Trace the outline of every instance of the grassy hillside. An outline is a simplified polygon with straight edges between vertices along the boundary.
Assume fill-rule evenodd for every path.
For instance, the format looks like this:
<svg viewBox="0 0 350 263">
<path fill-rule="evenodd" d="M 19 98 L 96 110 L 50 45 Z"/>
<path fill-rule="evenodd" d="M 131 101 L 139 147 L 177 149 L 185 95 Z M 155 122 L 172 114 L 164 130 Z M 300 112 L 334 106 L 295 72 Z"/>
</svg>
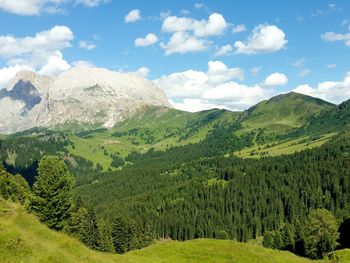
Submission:
<svg viewBox="0 0 350 263">
<path fill-rule="evenodd" d="M 151 148 L 164 151 L 167 147 L 185 145 L 191 143 L 196 143 L 204 139 L 215 124 L 225 122 L 231 123 L 236 121 L 240 113 L 231 112 L 224 110 L 219 110 L 215 109 L 196 113 L 191 113 L 168 108 L 147 107 L 143 112 L 120 123 L 115 127 L 111 129 L 97 129 L 84 132 L 80 132 L 69 136 L 69 140 L 75 144 L 68 147 L 69 152 L 87 159 L 96 163 L 100 163 L 106 170 L 110 165 L 112 160 L 109 155 L 112 153 L 124 157 L 133 151 L 144 152 Z"/>
<path fill-rule="evenodd" d="M 337 133 L 331 133 L 318 136 L 305 136 L 295 139 L 289 139 L 281 141 L 273 142 L 261 145 L 256 145 L 252 147 L 243 149 L 235 152 L 235 156 L 236 155 L 243 158 L 257 158 L 269 156 L 278 156 L 284 154 L 291 154 L 305 150 L 314 148 L 319 147 L 328 142 L 332 137 L 337 135 Z"/>
<path fill-rule="evenodd" d="M 261 102 L 247 110 L 243 116 L 242 125 L 245 130 L 263 128 L 265 128 L 269 131 L 279 133 L 295 128 L 300 127 L 306 122 L 307 118 L 323 110 L 334 108 L 336 106 L 323 100 L 300 94 L 292 92 L 291 93 L 283 94 L 276 96 L 266 101 Z"/>
<path fill-rule="evenodd" d="M 199 262 L 232 262 L 251 263 L 255 262 L 264 263 L 275 263 L 290 262 L 292 263 L 315 262 L 310 260 L 298 257 L 288 252 L 268 249 L 255 245 L 240 243 L 235 241 L 202 239 L 184 242 L 170 241 L 161 241 L 144 249 L 130 252 L 124 255 L 119 255 L 96 252 L 89 249 L 76 240 L 61 233 L 50 230 L 39 222 L 34 216 L 26 213 L 23 207 L 18 205 L 0 200 L 0 262 L 36 262 L 108 262 Z M 350 256 L 350 250 L 337 251 L 341 260 L 337 262 L 347 262 Z M 319 262 L 329 262 L 327 261 L 316 261 Z"/>
</svg>

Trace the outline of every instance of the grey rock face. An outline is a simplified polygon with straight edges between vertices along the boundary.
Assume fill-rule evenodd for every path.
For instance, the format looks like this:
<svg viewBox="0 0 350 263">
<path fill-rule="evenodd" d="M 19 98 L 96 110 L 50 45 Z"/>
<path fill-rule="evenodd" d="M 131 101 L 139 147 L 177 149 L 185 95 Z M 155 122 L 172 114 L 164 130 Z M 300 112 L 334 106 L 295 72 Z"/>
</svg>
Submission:
<svg viewBox="0 0 350 263">
<path fill-rule="evenodd" d="M 149 105 L 171 107 L 163 91 L 151 82 L 139 76 L 128 73 L 121 73 L 99 68 L 81 67 L 75 67 L 55 78 L 37 75 L 33 72 L 21 71 L 9 83 L 7 89 L 0 91 L 0 133 L 11 133 L 35 127 L 48 127 L 71 122 L 94 124 L 98 123 L 106 127 L 112 127 L 118 122 L 133 115 L 141 108 Z"/>
</svg>

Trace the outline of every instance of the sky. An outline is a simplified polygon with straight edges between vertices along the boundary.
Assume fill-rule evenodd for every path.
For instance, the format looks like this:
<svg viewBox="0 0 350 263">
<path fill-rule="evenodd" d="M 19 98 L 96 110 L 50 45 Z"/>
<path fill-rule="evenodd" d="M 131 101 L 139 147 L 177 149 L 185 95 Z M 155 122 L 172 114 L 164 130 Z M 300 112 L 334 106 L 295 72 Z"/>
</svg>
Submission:
<svg viewBox="0 0 350 263">
<path fill-rule="evenodd" d="M 350 98 L 350 1 L 344 0 L 332 1 L 278 0 L 235 0 L 200 1 L 194 0 L 42 0 L 0 0 L 0 88 L 4 88 L 9 80 L 21 69 L 34 70 L 39 74 L 56 76 L 74 66 L 79 65 L 101 67 L 116 71 L 133 72 L 149 79 L 162 88 L 175 108 L 190 111 L 196 111 L 214 108 L 223 108 L 231 110 L 244 110 L 258 102 L 278 94 L 293 91 L 320 98 L 337 104 Z"/>
</svg>

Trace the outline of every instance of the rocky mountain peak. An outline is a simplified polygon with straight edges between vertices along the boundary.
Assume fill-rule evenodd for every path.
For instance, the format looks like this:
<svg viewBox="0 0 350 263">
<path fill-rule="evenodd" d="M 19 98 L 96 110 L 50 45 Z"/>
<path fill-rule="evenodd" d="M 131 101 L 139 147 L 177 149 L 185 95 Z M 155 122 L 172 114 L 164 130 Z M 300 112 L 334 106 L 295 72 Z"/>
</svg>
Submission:
<svg viewBox="0 0 350 263">
<path fill-rule="evenodd" d="M 79 66 L 72 68 L 56 77 L 44 76 L 31 71 L 20 71 L 8 84 L 8 89 L 0 91 L 0 112 L 4 113 L 0 117 L 0 133 L 11 133 L 35 127 L 50 127 L 66 123 L 99 124 L 105 127 L 112 127 L 118 122 L 130 117 L 145 106 L 154 106 L 171 107 L 163 90 L 148 80 L 137 75 L 129 73 L 122 73 L 100 68 Z"/>
</svg>

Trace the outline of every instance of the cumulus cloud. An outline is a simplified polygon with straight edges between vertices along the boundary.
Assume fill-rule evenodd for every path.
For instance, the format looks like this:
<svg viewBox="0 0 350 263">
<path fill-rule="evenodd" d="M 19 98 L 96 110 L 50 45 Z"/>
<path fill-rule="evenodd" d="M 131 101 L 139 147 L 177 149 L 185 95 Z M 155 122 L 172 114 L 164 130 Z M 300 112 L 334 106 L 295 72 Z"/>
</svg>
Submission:
<svg viewBox="0 0 350 263">
<path fill-rule="evenodd" d="M 213 43 L 205 38 L 212 36 L 222 35 L 228 27 L 224 17 L 218 13 L 212 13 L 207 20 L 198 20 L 191 18 L 185 17 L 169 16 L 164 19 L 162 25 L 162 31 L 168 33 L 172 34 L 168 42 L 166 43 L 163 42 L 159 45 L 165 50 L 165 54 L 168 55 L 175 53 L 180 53 L 197 52 L 207 50 L 211 45 Z"/>
<path fill-rule="evenodd" d="M 184 31 L 180 31 L 173 34 L 167 44 L 162 42 L 160 45 L 165 51 L 165 55 L 170 55 L 174 53 L 181 53 L 196 52 L 203 51 L 207 49 L 208 49 L 211 44 L 211 42 L 206 40 L 197 38 Z"/>
<path fill-rule="evenodd" d="M 43 12 L 47 12 L 51 10 L 57 9 L 57 5 L 64 2 L 66 0 L 21 0 L 17 1 L 11 0 L 0 0 L 0 9 L 1 9 L 7 12 L 19 15 L 38 15 L 42 13 Z"/>
<path fill-rule="evenodd" d="M 231 68 L 220 61 L 208 61 L 208 69 L 206 72 L 193 70 L 189 70 L 182 72 L 173 73 L 155 80 L 155 84 L 164 89 L 166 93 L 171 100 L 175 108 L 191 111 L 195 111 L 213 108 L 222 108 L 234 110 L 243 110 L 262 100 L 270 97 L 275 94 L 275 90 L 272 88 L 267 89 L 263 86 L 259 85 L 254 85 L 250 86 L 238 83 L 236 80 L 241 81 L 244 77 L 244 73 L 242 69 L 238 68 Z"/>
<path fill-rule="evenodd" d="M 210 109 L 217 108 L 224 109 L 228 109 L 225 105 L 215 104 L 209 102 L 201 99 L 184 99 L 184 100 L 180 102 L 176 102 L 171 100 L 169 100 L 173 107 L 180 110 L 192 112 L 196 112 Z"/>
<path fill-rule="evenodd" d="M 296 92 L 320 98 L 324 100 L 332 102 L 337 104 L 342 102 L 345 100 L 350 98 L 350 71 L 345 76 L 343 80 L 339 81 L 327 81 L 321 82 L 315 87 L 311 87 L 310 85 L 304 84 L 297 87 L 293 90 Z"/>
<path fill-rule="evenodd" d="M 208 69 L 207 74 L 209 83 L 213 84 L 217 84 L 225 82 L 234 78 L 241 80 L 245 79 L 244 78 L 244 71 L 241 69 L 236 67 L 234 68 L 228 68 L 223 62 L 219 61 L 209 61 L 208 64 Z"/>
<path fill-rule="evenodd" d="M 132 10 L 126 15 L 124 19 L 125 23 L 133 23 L 141 19 L 141 14 L 139 9 L 135 9 L 133 10 Z"/>
<path fill-rule="evenodd" d="M 66 12 L 61 7 L 61 5 L 69 1 L 66 0 L 0 0 L 0 9 L 13 14 L 30 16 L 35 15 L 39 15 L 43 13 L 53 14 Z M 88 7 L 95 7 L 103 3 L 109 2 L 111 0 L 78 0 L 74 1 L 78 4 L 81 4 Z"/>
<path fill-rule="evenodd" d="M 285 74 L 277 72 L 268 76 L 263 83 L 263 86 L 272 87 L 279 86 L 283 86 L 287 84 L 288 83 L 288 79 Z"/>
<path fill-rule="evenodd" d="M 47 63 L 40 69 L 38 73 L 44 75 L 57 75 L 71 68 L 71 65 L 67 64 L 69 63 L 63 59 L 63 56 L 61 52 L 60 51 L 56 51 L 55 53 L 48 57 Z"/>
<path fill-rule="evenodd" d="M 96 45 L 84 40 L 80 41 L 79 42 L 79 47 L 83 49 L 90 50 L 92 50 L 96 48 Z"/>
<path fill-rule="evenodd" d="M 165 32 L 172 33 L 180 31 L 192 31 L 195 36 L 200 37 L 219 35 L 223 34 L 227 28 L 227 24 L 224 18 L 220 13 L 214 13 L 209 16 L 208 20 L 198 20 L 186 17 L 169 16 L 164 19 L 162 26 L 162 31 Z"/>
<path fill-rule="evenodd" d="M 246 31 L 247 30 L 245 25 L 243 24 L 237 24 L 239 25 L 234 25 L 232 29 L 232 33 L 235 34 Z"/>
<path fill-rule="evenodd" d="M 222 46 L 218 49 L 214 55 L 215 57 L 226 56 L 232 54 L 233 50 L 233 49 L 232 45 L 228 44 L 223 46 Z"/>
<path fill-rule="evenodd" d="M 71 46 L 71 42 L 74 37 L 73 33 L 67 26 L 56 26 L 48 30 L 40 32 L 32 36 L 18 38 L 14 36 L 5 35 L 0 37 L 0 57 L 4 59 L 9 67 L 0 71 L 8 73 L 9 78 L 13 77 L 16 71 L 23 69 L 29 69 L 37 71 L 41 74 L 56 75 L 70 68 L 71 67 L 67 61 L 63 57 L 62 50 Z"/>
<path fill-rule="evenodd" d="M 0 57 L 6 58 L 29 54 L 38 51 L 50 52 L 59 49 L 63 49 L 71 46 L 70 42 L 74 37 L 73 32 L 68 27 L 64 26 L 55 26 L 49 30 L 40 32 L 33 37 L 15 38 L 17 37 L 6 35 L 0 36 Z"/>
<path fill-rule="evenodd" d="M 137 38 L 134 43 L 136 47 L 148 46 L 154 44 L 158 41 L 158 37 L 154 34 L 152 33 L 148 33 L 146 37 L 142 38 Z"/>
<path fill-rule="evenodd" d="M 261 24 L 256 27 L 248 38 L 246 42 L 238 41 L 234 43 L 235 49 L 236 47 L 235 53 L 240 54 L 247 54 L 249 55 L 263 53 L 269 53 L 276 52 L 284 48 L 287 43 L 286 37 L 285 33 L 281 29 L 274 25 L 263 25 Z"/>
<path fill-rule="evenodd" d="M 343 41 L 346 46 L 350 46 L 350 33 L 340 34 L 341 33 L 327 32 L 323 34 L 322 33 L 321 38 L 325 41 L 330 42 Z"/>
</svg>

